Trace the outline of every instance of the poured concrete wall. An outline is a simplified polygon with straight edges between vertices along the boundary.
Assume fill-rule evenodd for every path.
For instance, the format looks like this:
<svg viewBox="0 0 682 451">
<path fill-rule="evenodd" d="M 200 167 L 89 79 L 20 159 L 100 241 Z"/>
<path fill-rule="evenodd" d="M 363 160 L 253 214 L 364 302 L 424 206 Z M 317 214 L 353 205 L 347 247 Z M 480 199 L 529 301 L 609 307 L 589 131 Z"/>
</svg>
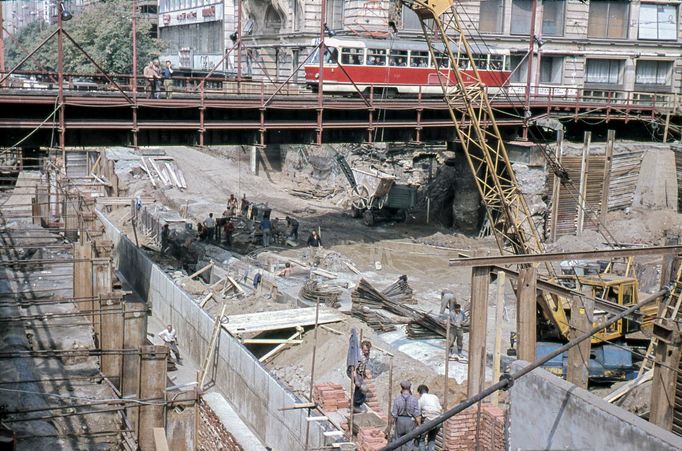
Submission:
<svg viewBox="0 0 682 451">
<path fill-rule="evenodd" d="M 266 445 L 274 449 L 296 451 L 305 449 L 306 421 L 306 411 L 300 409 L 283 411 L 278 410 L 302 401 L 277 381 L 240 342 L 223 330 L 220 336 L 215 373 L 208 376 L 214 376 L 215 386 L 233 406 L 241 418 Z M 194 362 L 202 362 L 207 351 L 214 324 L 214 320 L 170 278 L 110 222 L 100 214 L 109 238 L 113 241 L 119 270 L 135 290 L 151 304 L 155 316 L 175 327 L 180 345 Z M 328 423 L 324 425 L 312 422 L 310 429 L 309 448 L 318 448 L 324 445 L 324 427 L 333 428 Z"/>
<path fill-rule="evenodd" d="M 541 369 L 537 369 L 516 381 L 511 389 L 510 438 L 510 449 L 617 449 L 621 451 L 670 451 L 682 449 L 682 438 L 664 430 L 620 408 Z M 528 363 L 518 361 L 512 364 L 512 372 L 519 370 Z"/>
</svg>

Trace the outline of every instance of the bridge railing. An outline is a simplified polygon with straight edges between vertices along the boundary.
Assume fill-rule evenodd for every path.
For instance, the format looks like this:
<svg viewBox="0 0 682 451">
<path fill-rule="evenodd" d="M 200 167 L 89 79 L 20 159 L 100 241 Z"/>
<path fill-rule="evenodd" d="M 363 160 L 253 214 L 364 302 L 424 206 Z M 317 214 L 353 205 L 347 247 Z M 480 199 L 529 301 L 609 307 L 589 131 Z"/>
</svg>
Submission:
<svg viewBox="0 0 682 451">
<path fill-rule="evenodd" d="M 555 106 L 582 108 L 590 105 L 615 108 L 656 110 L 662 112 L 679 111 L 681 107 L 681 96 L 677 93 L 630 91 L 613 89 L 582 87 L 567 85 L 542 85 L 530 86 L 528 101 L 531 108 L 551 108 Z M 173 77 L 173 94 L 183 98 L 213 99 L 236 96 L 257 97 L 263 102 L 275 94 L 287 98 L 313 97 L 314 93 L 306 88 L 304 83 L 287 83 L 283 85 L 269 80 L 249 79 L 238 80 L 214 74 L 207 77 Z M 133 87 L 133 79 L 131 75 L 114 74 L 106 77 L 100 74 L 65 73 L 63 88 L 65 95 L 101 95 L 109 97 L 132 97 L 133 91 L 138 98 L 151 97 L 151 82 L 142 76 L 137 76 L 137 86 Z M 57 72 L 15 71 L 0 86 L 0 92 L 19 95 L 28 94 L 42 94 L 58 90 Z M 524 108 L 526 100 L 526 85 L 511 84 L 504 87 L 490 87 L 489 95 L 491 102 Z M 385 85 L 370 85 L 361 96 L 357 93 L 345 93 L 346 98 L 355 103 L 362 100 L 369 108 L 396 101 L 395 97 L 386 95 Z M 424 94 L 421 88 L 408 100 L 418 108 L 422 103 L 433 106 L 439 96 Z M 161 83 L 160 98 L 166 98 L 162 82 Z M 399 100 L 407 101 L 407 96 L 401 96 Z M 337 99 L 341 96 L 329 94 Z M 5 75 L 0 73 L 0 81 Z"/>
</svg>

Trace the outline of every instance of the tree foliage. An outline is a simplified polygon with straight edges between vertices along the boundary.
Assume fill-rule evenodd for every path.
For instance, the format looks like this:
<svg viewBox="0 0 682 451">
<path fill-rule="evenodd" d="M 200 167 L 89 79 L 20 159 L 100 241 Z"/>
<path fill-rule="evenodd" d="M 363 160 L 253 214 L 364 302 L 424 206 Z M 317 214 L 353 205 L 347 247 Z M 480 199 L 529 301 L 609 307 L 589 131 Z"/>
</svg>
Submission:
<svg viewBox="0 0 682 451">
<path fill-rule="evenodd" d="M 80 14 L 74 16 L 72 20 L 64 23 L 64 30 L 106 71 L 110 73 L 132 74 L 132 9 L 130 0 L 108 0 L 89 4 Z M 41 42 L 56 30 L 56 25 L 49 27 L 34 23 L 21 30 L 14 40 L 6 38 L 6 67 L 12 68 L 31 52 Z M 150 37 L 151 22 L 138 16 L 136 37 L 137 47 L 138 73 L 154 57 L 158 56 L 163 47 L 161 41 Z M 19 70 L 36 70 L 57 71 L 57 36 L 55 35 L 35 54 L 21 66 Z M 64 71 L 74 73 L 94 73 L 98 70 L 69 39 L 64 36 Z"/>
</svg>

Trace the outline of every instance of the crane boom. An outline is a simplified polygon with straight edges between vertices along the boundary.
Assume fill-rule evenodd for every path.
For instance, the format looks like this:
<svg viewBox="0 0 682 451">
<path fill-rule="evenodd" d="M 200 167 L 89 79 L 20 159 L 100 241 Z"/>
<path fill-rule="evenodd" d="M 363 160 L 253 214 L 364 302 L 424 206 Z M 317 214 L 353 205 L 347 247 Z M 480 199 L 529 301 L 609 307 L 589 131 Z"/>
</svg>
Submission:
<svg viewBox="0 0 682 451">
<path fill-rule="evenodd" d="M 536 254 L 544 252 L 544 246 L 519 186 L 483 82 L 480 76 L 471 46 L 466 37 L 466 31 L 454 7 L 454 0 L 399 0 L 418 15 L 433 62 L 446 59 L 450 62 L 447 68 L 439 68 L 438 76 L 457 136 L 472 173 L 500 252 L 518 254 Z M 545 317 L 562 335 L 567 336 L 569 323 L 561 301 L 546 293 L 538 300 Z M 548 278 L 555 278 L 556 274 L 551 264 L 545 263 Z M 460 67 L 469 67 L 466 73 Z"/>
</svg>

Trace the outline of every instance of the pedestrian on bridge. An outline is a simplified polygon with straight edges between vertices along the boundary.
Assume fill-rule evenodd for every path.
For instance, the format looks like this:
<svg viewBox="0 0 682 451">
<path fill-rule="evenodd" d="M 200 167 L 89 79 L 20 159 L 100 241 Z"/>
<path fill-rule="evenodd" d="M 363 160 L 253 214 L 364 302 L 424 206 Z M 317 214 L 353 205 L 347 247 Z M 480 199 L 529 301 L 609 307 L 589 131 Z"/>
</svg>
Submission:
<svg viewBox="0 0 682 451">
<path fill-rule="evenodd" d="M 144 68 L 143 75 L 148 81 L 150 85 L 150 98 L 159 99 L 159 94 L 162 75 L 161 74 L 159 59 L 155 58 Z"/>
<path fill-rule="evenodd" d="M 173 89 L 173 85 L 172 76 L 173 72 L 172 65 L 171 61 L 167 60 L 166 59 L 165 66 L 162 71 L 163 83 L 166 99 L 170 99 L 172 97 Z"/>
</svg>

